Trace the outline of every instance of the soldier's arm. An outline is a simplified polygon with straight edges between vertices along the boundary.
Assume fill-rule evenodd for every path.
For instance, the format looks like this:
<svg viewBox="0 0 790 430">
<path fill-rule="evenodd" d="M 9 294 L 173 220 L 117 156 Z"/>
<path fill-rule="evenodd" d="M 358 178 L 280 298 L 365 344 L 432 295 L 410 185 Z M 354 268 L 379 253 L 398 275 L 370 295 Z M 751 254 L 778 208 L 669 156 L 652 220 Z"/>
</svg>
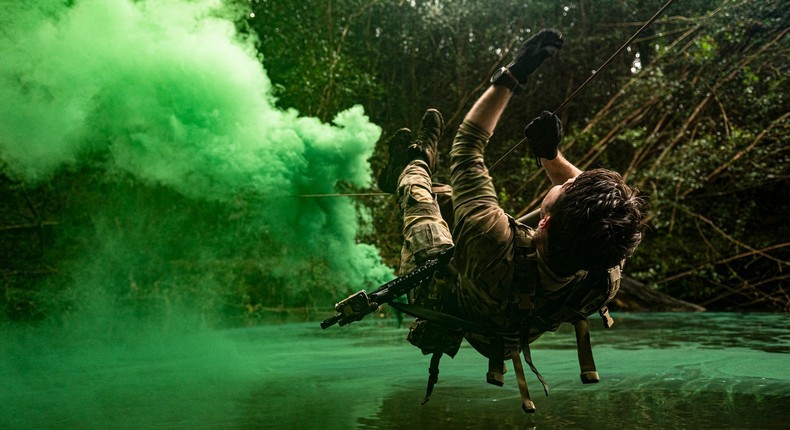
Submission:
<svg viewBox="0 0 790 430">
<path fill-rule="evenodd" d="M 479 99 L 475 103 L 465 117 L 465 121 L 472 123 L 484 130 L 489 134 L 492 134 L 513 93 L 510 89 L 504 86 L 495 86 L 489 87 Z"/>
<path fill-rule="evenodd" d="M 546 59 L 552 56 L 562 47 L 564 42 L 559 31 L 551 29 L 543 29 L 523 43 L 512 61 L 506 66 L 499 69 L 491 78 L 492 84 L 476 102 L 466 116 L 465 121 L 471 122 L 485 131 L 490 135 L 494 130 L 513 93 L 522 89 L 528 78 Z"/>
<path fill-rule="evenodd" d="M 559 151 L 555 159 L 549 160 L 541 158 L 541 163 L 543 166 L 547 175 L 550 179 L 553 185 L 559 185 L 563 184 L 568 180 L 577 176 L 582 173 L 582 171 L 566 159 Z"/>
</svg>

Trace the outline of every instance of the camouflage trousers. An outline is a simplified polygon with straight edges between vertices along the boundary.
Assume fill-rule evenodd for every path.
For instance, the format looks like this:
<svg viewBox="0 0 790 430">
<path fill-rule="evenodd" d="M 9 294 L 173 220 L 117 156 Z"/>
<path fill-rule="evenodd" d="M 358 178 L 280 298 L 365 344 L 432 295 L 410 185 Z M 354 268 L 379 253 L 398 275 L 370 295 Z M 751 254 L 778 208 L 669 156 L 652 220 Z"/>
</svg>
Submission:
<svg viewBox="0 0 790 430">
<path fill-rule="evenodd" d="M 434 292 L 452 301 L 462 318 L 489 324 L 503 322 L 510 297 L 510 287 L 513 275 L 513 259 L 516 235 L 518 231 L 515 220 L 501 209 L 492 180 L 484 163 L 484 149 L 491 135 L 473 124 L 464 121 L 457 133 L 451 150 L 452 224 L 452 232 L 442 214 L 434 192 L 427 164 L 420 160 L 411 161 L 399 178 L 398 199 L 403 216 L 404 242 L 401 253 L 400 273 L 406 273 L 443 249 L 455 245 L 453 262 L 458 274 L 454 281 L 437 287 L 450 290 Z"/>
</svg>

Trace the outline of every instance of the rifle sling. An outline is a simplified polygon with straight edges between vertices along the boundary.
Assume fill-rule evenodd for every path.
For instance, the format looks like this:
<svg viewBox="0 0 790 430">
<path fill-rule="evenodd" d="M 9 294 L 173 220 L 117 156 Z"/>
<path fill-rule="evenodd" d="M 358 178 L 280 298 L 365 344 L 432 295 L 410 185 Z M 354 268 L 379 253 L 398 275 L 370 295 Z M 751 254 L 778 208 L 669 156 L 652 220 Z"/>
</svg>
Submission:
<svg viewBox="0 0 790 430">
<path fill-rule="evenodd" d="M 486 327 L 481 324 L 477 324 L 446 313 L 410 304 L 396 302 L 392 301 L 389 305 L 400 311 L 415 317 L 440 324 L 452 329 L 458 329 L 467 332 L 477 333 L 483 335 L 493 335 L 495 331 Z"/>
</svg>

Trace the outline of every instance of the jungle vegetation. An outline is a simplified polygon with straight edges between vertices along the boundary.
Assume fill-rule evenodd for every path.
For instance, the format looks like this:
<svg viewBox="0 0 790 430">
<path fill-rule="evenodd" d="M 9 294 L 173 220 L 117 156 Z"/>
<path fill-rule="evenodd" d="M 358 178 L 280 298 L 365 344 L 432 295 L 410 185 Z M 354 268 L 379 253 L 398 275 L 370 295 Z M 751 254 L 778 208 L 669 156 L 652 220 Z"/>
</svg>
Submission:
<svg viewBox="0 0 790 430">
<path fill-rule="evenodd" d="M 384 163 L 384 139 L 400 127 L 416 128 L 425 109 L 438 108 L 447 120 L 441 145 L 448 151 L 454 133 L 468 108 L 484 90 L 493 71 L 510 60 L 515 48 L 544 26 L 563 31 L 566 47 L 529 79 L 527 91 L 514 98 L 488 146 L 487 159 L 493 163 L 521 139 L 523 127 L 543 110 L 553 110 L 593 73 L 596 78 L 559 112 L 566 134 L 560 150 L 582 169 L 601 166 L 620 171 L 649 201 L 644 241 L 626 267 L 628 276 L 674 296 L 716 310 L 790 312 L 790 227 L 787 215 L 790 211 L 790 90 L 789 8 L 783 0 L 687 0 L 675 3 L 605 68 L 595 70 L 666 2 L 662 0 L 483 1 L 479 0 L 252 0 L 240 2 L 249 10 L 238 29 L 257 35 L 259 56 L 274 86 L 277 106 L 326 121 L 356 104 L 384 131 L 370 162 L 375 175 Z M 140 200 L 139 184 L 117 183 L 114 189 L 89 189 L 96 171 L 70 171 L 34 188 L 23 187 L 11 178 L 0 177 L 0 281 L 4 295 L 1 303 L 5 320 L 33 320 L 68 311 L 79 301 L 59 280 L 62 275 L 52 257 L 60 222 L 88 223 L 90 208 L 70 213 L 68 220 L 58 215 L 76 193 L 89 194 L 100 206 L 103 193 L 118 192 Z M 193 275 L 194 283 L 178 291 L 154 271 L 118 277 L 127 285 L 122 301 L 138 303 L 138 309 L 170 306 L 170 302 L 197 295 L 205 266 L 215 271 L 211 301 L 191 305 L 215 309 L 242 319 L 293 309 L 327 310 L 339 297 L 320 267 L 299 268 L 317 275 L 299 291 L 281 291 L 266 274 L 271 268 L 257 266 L 250 255 L 237 249 L 216 261 L 183 261 L 174 256 L 169 264 Z M 492 171 L 504 209 L 519 216 L 537 208 L 548 183 L 523 144 Z M 392 198 L 372 194 L 355 198 L 370 216 L 370 225 L 358 241 L 376 245 L 388 266 L 396 267 L 401 241 L 399 214 Z M 196 231 L 217 221 L 222 211 L 216 208 L 189 221 Z M 58 258 L 76 256 L 87 243 L 75 235 L 71 247 L 57 249 Z M 173 206 L 186 203 L 167 189 L 156 189 L 153 197 Z M 249 231 L 238 231 L 237 238 L 241 250 L 257 246 Z M 340 183 L 339 192 L 378 193 L 378 189 L 360 189 Z M 447 180 L 448 165 L 440 166 L 437 180 Z M 117 258 L 143 261 L 147 256 L 134 254 Z"/>
<path fill-rule="evenodd" d="M 788 29 L 790 9 L 779 0 L 738 1 L 694 0 L 674 3 L 572 101 L 559 112 L 565 128 L 564 155 L 582 168 L 600 166 L 618 170 L 650 200 L 645 240 L 627 266 L 630 276 L 671 294 L 712 309 L 789 311 L 790 295 L 787 289 L 790 239 L 788 196 L 790 102 Z M 401 127 L 416 127 L 425 108 L 436 107 L 448 121 L 442 143 L 447 149 L 465 112 L 486 87 L 492 71 L 510 61 L 514 48 L 543 26 L 561 29 L 567 41 L 564 50 L 529 80 L 527 92 L 513 99 L 487 150 L 490 164 L 521 139 L 524 125 L 543 110 L 553 111 L 666 2 L 661 0 L 593 1 L 386 1 L 364 0 L 306 1 L 297 6 L 277 0 L 256 0 L 252 27 L 261 37 L 261 52 L 271 78 L 280 86 L 279 103 L 325 119 L 350 104 L 361 103 L 373 120 L 389 134 Z M 520 215 L 536 208 L 548 184 L 523 145 L 492 171 L 505 210 Z M 376 227 L 366 240 L 375 242 L 394 265 L 400 244 L 398 213 L 391 201 L 372 198 L 365 202 L 374 210 Z M 384 161 L 381 149 L 373 161 L 375 173 Z M 448 176 L 446 163 L 438 176 Z"/>
</svg>

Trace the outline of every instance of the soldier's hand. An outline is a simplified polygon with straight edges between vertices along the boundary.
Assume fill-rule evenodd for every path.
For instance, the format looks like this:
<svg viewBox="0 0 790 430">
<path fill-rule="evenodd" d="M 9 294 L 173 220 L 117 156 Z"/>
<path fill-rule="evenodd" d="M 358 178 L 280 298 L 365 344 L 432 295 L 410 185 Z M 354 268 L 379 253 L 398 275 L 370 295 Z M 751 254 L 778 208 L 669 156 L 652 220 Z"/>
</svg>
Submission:
<svg viewBox="0 0 790 430">
<path fill-rule="evenodd" d="M 552 160 L 557 157 L 559 144 L 562 138 L 562 126 L 561 122 L 557 116 L 547 111 L 543 111 L 540 116 L 532 120 L 525 128 L 524 133 L 527 138 L 529 146 L 535 156 L 543 159 Z"/>
<path fill-rule="evenodd" d="M 531 37 L 524 43 L 516 54 L 515 58 L 507 67 L 522 85 L 526 82 L 528 76 L 532 74 L 542 63 L 545 59 L 552 56 L 563 47 L 564 41 L 560 32 L 553 29 L 543 29 L 535 35 Z"/>
</svg>

